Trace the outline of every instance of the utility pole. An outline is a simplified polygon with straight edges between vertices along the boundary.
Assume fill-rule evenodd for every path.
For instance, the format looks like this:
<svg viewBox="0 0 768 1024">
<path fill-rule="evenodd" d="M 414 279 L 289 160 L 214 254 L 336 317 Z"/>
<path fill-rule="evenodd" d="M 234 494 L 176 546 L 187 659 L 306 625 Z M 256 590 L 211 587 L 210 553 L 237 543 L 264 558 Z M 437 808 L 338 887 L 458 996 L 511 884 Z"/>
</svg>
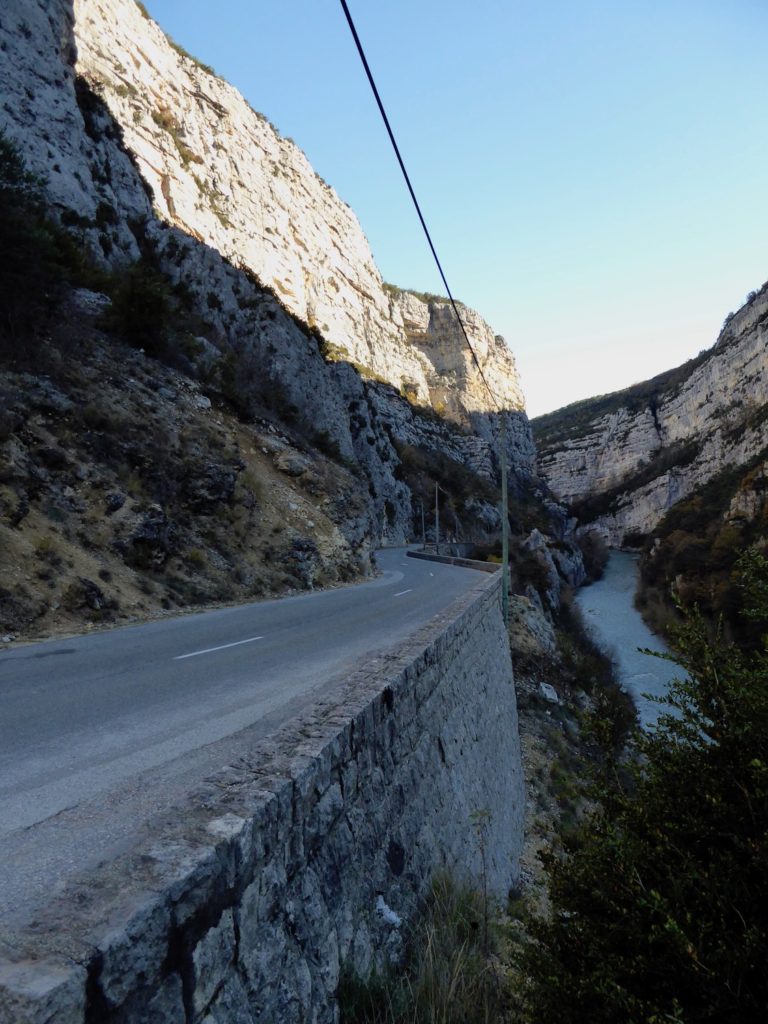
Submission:
<svg viewBox="0 0 768 1024">
<path fill-rule="evenodd" d="M 426 549 L 426 543 L 425 520 L 425 513 L 423 499 L 420 502 L 421 517 L 422 531 L 422 550 L 425 551 Z"/>
<path fill-rule="evenodd" d="M 509 529 L 508 506 L 507 459 L 506 414 L 502 409 L 501 414 L 501 442 L 500 449 L 501 471 L 501 493 L 502 537 L 502 611 L 505 628 L 508 628 L 509 620 Z"/>
<path fill-rule="evenodd" d="M 439 486 L 437 482 L 435 484 L 435 554 L 439 556 L 439 496 L 438 498 Z"/>
</svg>

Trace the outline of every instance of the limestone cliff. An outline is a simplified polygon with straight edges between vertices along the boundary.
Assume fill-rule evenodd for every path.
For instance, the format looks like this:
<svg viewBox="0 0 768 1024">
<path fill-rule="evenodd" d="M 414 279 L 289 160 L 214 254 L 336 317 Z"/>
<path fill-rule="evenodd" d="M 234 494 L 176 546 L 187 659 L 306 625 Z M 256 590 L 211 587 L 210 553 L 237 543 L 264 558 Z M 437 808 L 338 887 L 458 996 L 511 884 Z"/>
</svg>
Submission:
<svg viewBox="0 0 768 1024">
<path fill-rule="evenodd" d="M 288 310 L 317 330 L 341 354 L 398 387 L 406 386 L 418 402 L 438 401 L 454 413 L 488 412 L 490 403 L 448 305 L 423 302 L 408 293 L 387 292 L 356 215 L 316 173 L 294 141 L 281 137 L 267 119 L 248 105 L 238 91 L 175 46 L 133 0 L 79 0 L 74 5 L 73 40 L 64 57 L 107 104 L 149 195 L 153 215 L 214 249 L 233 265 L 246 268 L 275 292 Z M 110 261 L 136 257 L 135 243 L 126 230 L 103 231 L 109 216 L 103 205 L 100 225 L 99 204 L 111 204 L 121 218 L 149 213 L 144 192 L 137 194 L 134 179 L 102 165 L 97 176 L 79 140 L 83 128 L 66 96 L 66 80 L 44 43 L 54 16 L 69 15 L 68 4 L 61 0 L 51 5 L 13 2 L 5 18 L 14 60 L 23 62 L 35 86 L 27 97 L 28 77 L 9 76 L 2 85 L 15 101 L 3 115 L 12 134 L 23 132 L 33 164 L 50 176 L 50 197 L 63 208 L 82 217 L 93 241 L 103 246 L 107 236 Z M 502 407 L 519 411 L 524 405 L 511 352 L 478 315 L 466 309 L 465 326 Z M 28 128 L 35 127 L 36 140 L 28 140 Z M 14 6 L 23 14 L 14 26 Z"/>
<path fill-rule="evenodd" d="M 679 368 L 621 392 L 581 402 L 533 421 L 538 453 L 538 469 L 558 497 L 572 504 L 584 522 L 595 522 L 613 544 L 621 544 L 626 535 L 645 534 L 652 530 L 671 506 L 726 469 L 748 463 L 768 445 L 768 360 L 766 349 L 768 318 L 768 285 L 751 295 L 736 315 L 729 316 L 714 347 Z"/>
<path fill-rule="evenodd" d="M 374 542 L 400 542 L 413 532 L 409 489 L 398 478 L 397 435 L 383 427 L 378 412 L 382 405 L 419 445 L 471 450 L 471 459 L 493 472 L 498 422 L 447 304 L 385 288 L 355 215 L 314 171 L 295 143 L 283 138 L 226 83 L 175 46 L 132 0 L 9 0 L 0 19 L 0 87 L 6 99 L 0 111 L 0 128 L 21 144 L 30 168 L 47 179 L 47 195 L 60 221 L 110 269 L 124 268 L 147 254 L 178 291 L 198 325 L 195 342 L 202 350 L 207 375 L 211 362 L 251 380 L 259 395 L 311 437 L 326 439 L 342 459 L 357 462 L 368 479 L 370 535 Z M 507 409 L 509 454 L 513 468 L 525 477 L 533 470 L 533 449 L 513 358 L 505 343 L 471 310 L 463 309 L 465 324 L 500 406 Z M 444 416 L 444 428 L 424 431 L 419 406 L 431 406 Z M 475 440 L 467 445 L 462 438 L 470 431 Z"/>
</svg>

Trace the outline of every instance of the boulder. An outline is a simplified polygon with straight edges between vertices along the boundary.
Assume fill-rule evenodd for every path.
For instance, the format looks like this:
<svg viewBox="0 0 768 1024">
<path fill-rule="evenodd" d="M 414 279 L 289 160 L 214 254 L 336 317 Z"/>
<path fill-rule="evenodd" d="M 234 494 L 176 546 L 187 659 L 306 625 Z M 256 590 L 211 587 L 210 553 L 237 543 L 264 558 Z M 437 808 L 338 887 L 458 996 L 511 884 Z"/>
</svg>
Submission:
<svg viewBox="0 0 768 1024">
<path fill-rule="evenodd" d="M 116 542 L 115 547 L 123 556 L 128 563 L 138 568 L 160 568 L 166 563 L 167 559 L 179 550 L 179 531 L 175 523 L 169 519 L 162 507 L 153 504 L 143 516 L 129 539 Z"/>
</svg>

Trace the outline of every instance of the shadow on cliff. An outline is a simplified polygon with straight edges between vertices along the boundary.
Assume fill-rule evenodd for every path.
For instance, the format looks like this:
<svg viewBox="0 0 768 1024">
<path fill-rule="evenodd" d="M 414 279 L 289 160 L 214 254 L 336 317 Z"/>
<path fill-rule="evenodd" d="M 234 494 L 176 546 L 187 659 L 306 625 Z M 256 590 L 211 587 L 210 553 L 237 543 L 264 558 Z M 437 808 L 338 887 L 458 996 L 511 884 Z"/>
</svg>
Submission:
<svg viewBox="0 0 768 1024">
<path fill-rule="evenodd" d="M 359 473 L 370 505 L 370 532 L 374 542 L 401 542 L 421 535 L 419 504 L 425 497 L 407 484 L 400 443 L 380 420 L 369 390 L 377 386 L 364 381 L 353 364 L 327 360 L 328 346 L 320 333 L 287 309 L 279 296 L 248 269 L 231 261 L 199 238 L 158 218 L 153 207 L 153 194 L 123 136 L 123 130 L 105 102 L 84 77 L 78 75 L 73 4 L 62 5 L 61 55 L 68 67 L 91 172 L 90 192 L 96 197 L 101 230 L 87 235 L 99 261 L 133 281 L 132 267 L 141 266 L 145 285 L 166 291 L 183 324 L 187 341 L 176 342 L 161 358 L 203 380 L 209 392 L 230 405 L 240 417 L 269 416 L 292 435 Z M 448 457 L 439 439 L 423 446 L 435 464 L 427 468 L 429 476 L 451 491 L 454 506 L 453 531 L 486 540 L 499 530 L 487 508 L 499 504 L 498 414 L 480 413 L 472 415 L 472 431 L 490 447 L 489 461 L 495 485 Z M 524 509 L 532 498 L 534 449 L 525 413 L 509 412 L 507 422 L 510 495 L 515 508 Z M 473 520 L 471 497 L 484 501 L 487 521 Z M 129 305 L 147 308 L 148 290 L 129 295 Z M 138 217 L 120 206 L 117 188 L 124 197 L 127 188 Z M 60 210 L 61 222 L 78 230 L 72 211 Z M 110 222 L 116 240 L 119 227 L 128 243 L 122 248 L 112 244 Z M 395 388 L 391 388 L 391 401 L 401 400 Z M 151 343 L 140 346 L 153 355 Z"/>
</svg>

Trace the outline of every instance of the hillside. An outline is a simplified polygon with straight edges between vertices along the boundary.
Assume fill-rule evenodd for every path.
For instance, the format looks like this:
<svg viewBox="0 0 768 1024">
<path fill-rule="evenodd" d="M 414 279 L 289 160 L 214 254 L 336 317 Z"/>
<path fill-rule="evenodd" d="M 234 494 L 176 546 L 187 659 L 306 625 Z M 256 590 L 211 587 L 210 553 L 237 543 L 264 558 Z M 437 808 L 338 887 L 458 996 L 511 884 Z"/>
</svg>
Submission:
<svg viewBox="0 0 768 1024">
<path fill-rule="evenodd" d="M 94 292 L 74 292 L 63 307 L 66 327 L 54 327 L 47 348 L 33 371 L 5 371 L 0 389 L 0 547 L 4 572 L 0 595 L 0 631 L 31 636 L 78 628 L 82 623 L 101 624 L 144 618 L 150 614 L 225 601 L 244 600 L 347 580 L 370 568 L 366 539 L 369 531 L 367 493 L 360 477 L 260 416 L 244 424 L 220 403 L 213 403 L 190 378 L 141 354 L 97 326 L 100 304 Z"/>
<path fill-rule="evenodd" d="M 533 421 L 532 426 L 538 449 L 538 469 L 557 497 L 568 502 L 583 523 L 594 523 L 613 545 L 636 540 L 652 531 L 668 509 L 725 470 L 747 464 L 768 445 L 768 363 L 766 355 L 766 327 L 768 323 L 768 285 L 751 294 L 735 315 L 729 315 L 714 346 L 682 366 L 620 392 L 580 402 Z"/>
<path fill-rule="evenodd" d="M 0 633 L 35 636 L 56 629 L 332 583 L 371 571 L 373 548 L 420 536 L 422 511 L 438 482 L 444 490 L 443 529 L 458 540 L 491 544 L 498 536 L 499 417 L 505 417 L 517 547 L 537 528 L 534 547 L 556 532 L 561 575 L 582 571 L 560 509 L 542 503 L 534 474 L 534 449 L 512 354 L 479 314 L 463 306 L 462 317 L 503 412 L 493 411 L 449 305 L 443 299 L 384 285 L 356 216 L 316 174 L 296 144 L 284 138 L 230 86 L 173 44 L 135 1 L 11 0 L 0 22 L 0 145 L 5 251 L 0 377 L 4 400 L 0 455 L 3 581 Z M 147 534 L 162 536 L 166 551 L 143 552 Z M 53 408 L 35 406 L 37 394 L 52 395 Z"/>
<path fill-rule="evenodd" d="M 727 638 L 749 646 L 760 639 L 760 631 L 754 622 L 740 614 L 744 596 L 739 581 L 738 560 L 750 547 L 764 552 L 768 538 L 768 452 L 766 447 L 745 464 L 728 467 L 671 508 L 645 540 L 641 558 L 641 575 L 637 604 L 650 625 L 665 633 L 671 623 L 679 621 L 677 600 L 687 607 L 697 606 L 711 623 L 721 623 Z"/>
</svg>

